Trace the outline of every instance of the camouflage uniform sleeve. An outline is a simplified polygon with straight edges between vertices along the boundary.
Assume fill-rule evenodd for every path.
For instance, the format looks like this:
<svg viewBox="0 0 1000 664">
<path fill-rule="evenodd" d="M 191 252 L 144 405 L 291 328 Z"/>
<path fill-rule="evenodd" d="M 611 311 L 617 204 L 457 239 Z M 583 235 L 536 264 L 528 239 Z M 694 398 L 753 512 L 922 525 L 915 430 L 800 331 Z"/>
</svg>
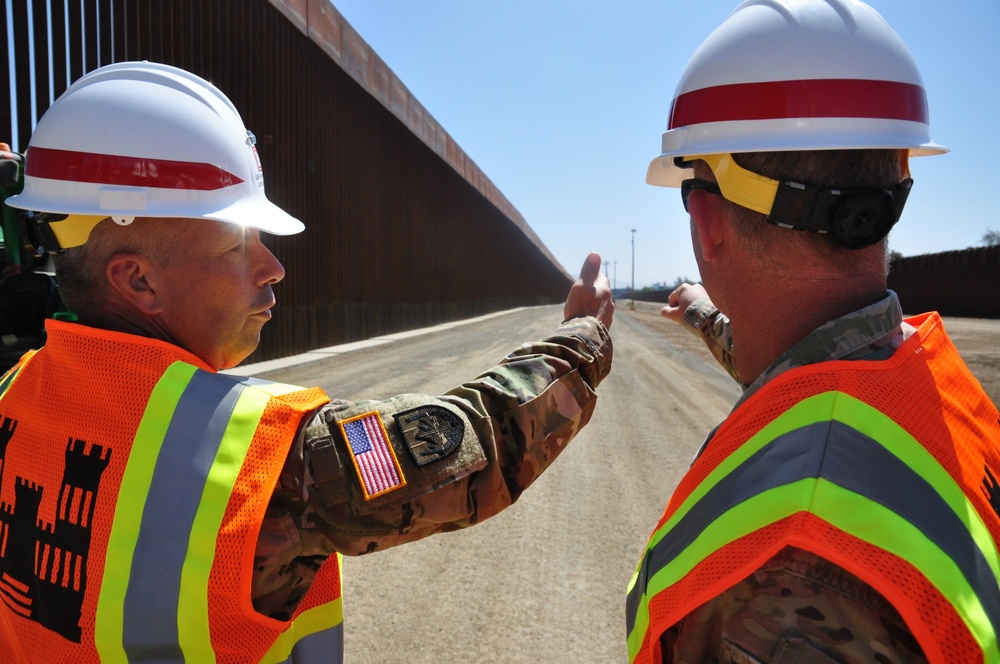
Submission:
<svg viewBox="0 0 1000 664">
<path fill-rule="evenodd" d="M 680 664 L 707 662 L 807 662 L 811 664 L 843 662 L 903 662 L 915 664 L 927 661 L 918 643 L 898 612 L 886 598 L 858 577 L 830 562 L 802 549 L 786 547 L 750 576 L 694 610 L 660 638 L 665 661 Z"/>
<path fill-rule="evenodd" d="M 253 593 L 255 606 L 263 613 L 279 617 L 298 602 L 322 561 L 332 552 L 357 555 L 473 525 L 510 506 L 553 461 L 590 418 L 596 403 L 596 387 L 610 371 L 613 345 L 606 329 L 596 318 L 584 317 L 566 321 L 550 338 L 522 345 L 490 370 L 440 396 L 400 395 L 383 401 L 331 402 L 317 413 L 294 444 L 272 499 L 258 543 Z M 372 456 L 382 446 L 381 459 Z"/>
<path fill-rule="evenodd" d="M 694 334 L 701 337 L 711 353 L 719 363 L 737 382 L 742 384 L 735 362 L 732 336 L 728 318 L 717 309 L 709 298 L 703 297 L 690 304 L 685 311 L 682 318 L 682 326 Z"/>
</svg>

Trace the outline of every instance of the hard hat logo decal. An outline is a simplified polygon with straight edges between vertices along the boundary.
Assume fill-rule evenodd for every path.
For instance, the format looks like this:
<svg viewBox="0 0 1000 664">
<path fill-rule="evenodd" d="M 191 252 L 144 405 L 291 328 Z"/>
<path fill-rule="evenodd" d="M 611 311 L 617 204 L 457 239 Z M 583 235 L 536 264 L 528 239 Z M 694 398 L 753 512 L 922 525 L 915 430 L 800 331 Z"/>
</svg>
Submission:
<svg viewBox="0 0 1000 664">
<path fill-rule="evenodd" d="M 257 172 L 254 177 L 255 180 L 259 189 L 263 189 L 263 180 L 262 167 L 256 147 L 256 137 L 251 131 L 247 130 L 247 143 L 253 155 L 257 168 Z"/>
<path fill-rule="evenodd" d="M 248 130 L 247 133 L 247 143 L 251 150 L 255 160 L 258 172 L 262 172 L 262 167 L 256 147 L 256 140 L 255 136 L 252 132 Z"/>
<path fill-rule="evenodd" d="M 113 185 L 211 191 L 239 184 L 244 181 L 234 174 L 211 164 L 204 163 L 122 156 L 61 150 L 33 146 L 28 149 L 25 174 L 33 177 L 65 181 Z"/>
</svg>

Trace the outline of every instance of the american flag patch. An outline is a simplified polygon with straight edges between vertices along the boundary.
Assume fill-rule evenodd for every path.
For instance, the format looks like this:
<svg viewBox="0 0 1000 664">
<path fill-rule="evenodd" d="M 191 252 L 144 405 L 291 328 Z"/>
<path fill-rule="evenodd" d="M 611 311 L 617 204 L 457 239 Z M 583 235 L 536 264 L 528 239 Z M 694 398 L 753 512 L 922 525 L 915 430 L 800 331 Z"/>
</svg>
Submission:
<svg viewBox="0 0 1000 664">
<path fill-rule="evenodd" d="M 365 494 L 365 501 L 405 485 L 406 481 L 403 475 L 378 412 L 374 411 L 338 422 L 346 439 Z"/>
</svg>

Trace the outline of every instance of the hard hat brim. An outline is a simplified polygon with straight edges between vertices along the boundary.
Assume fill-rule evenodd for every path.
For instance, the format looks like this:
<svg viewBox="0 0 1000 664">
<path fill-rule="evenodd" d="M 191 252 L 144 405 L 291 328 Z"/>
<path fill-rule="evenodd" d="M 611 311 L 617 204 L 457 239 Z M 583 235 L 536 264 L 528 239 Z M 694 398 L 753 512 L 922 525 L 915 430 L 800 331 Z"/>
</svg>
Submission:
<svg viewBox="0 0 1000 664">
<path fill-rule="evenodd" d="M 201 217 L 239 225 L 275 235 L 292 235 L 302 232 L 305 227 L 303 223 L 263 197 L 253 200 L 241 200 L 226 208 L 217 212 L 203 214 Z"/>
<path fill-rule="evenodd" d="M 113 200 L 118 206 L 102 206 L 95 204 L 84 206 L 74 203 L 72 196 L 74 190 L 100 187 L 89 183 L 66 183 L 61 181 L 38 179 L 32 192 L 23 192 L 7 199 L 6 203 L 14 208 L 54 214 L 79 214 L 103 217 L 116 216 L 162 218 L 205 218 L 239 225 L 276 235 L 291 235 L 304 231 L 304 224 L 299 220 L 272 203 L 261 193 L 251 197 L 239 199 L 222 209 L 206 211 L 203 205 L 162 205 L 157 201 L 148 199 L 149 190 L 135 190 L 132 197 L 124 196 L 129 192 L 124 188 L 119 188 L 118 195 L 111 199 L 106 196 L 105 200 Z M 110 188 L 105 188 L 105 194 L 110 193 Z M 98 200 L 99 196 L 90 197 Z"/>
<path fill-rule="evenodd" d="M 647 167 L 646 182 L 651 185 L 677 188 L 684 179 L 690 177 L 691 170 L 675 165 L 675 157 L 694 158 L 704 155 L 729 153 L 865 149 L 908 150 L 910 157 L 946 154 L 950 149 L 927 139 L 926 124 L 886 120 L 866 120 L 863 125 L 853 118 L 808 119 L 757 120 L 753 122 L 753 132 L 748 132 L 745 123 L 729 122 L 708 123 L 672 129 L 663 133 L 661 154 L 653 158 Z"/>
</svg>

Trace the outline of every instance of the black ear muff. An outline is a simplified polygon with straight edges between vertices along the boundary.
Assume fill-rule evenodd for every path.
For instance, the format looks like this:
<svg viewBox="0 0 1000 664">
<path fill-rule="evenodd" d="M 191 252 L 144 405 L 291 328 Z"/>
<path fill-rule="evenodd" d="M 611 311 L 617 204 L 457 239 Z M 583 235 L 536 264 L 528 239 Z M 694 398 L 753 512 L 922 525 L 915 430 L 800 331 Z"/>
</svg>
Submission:
<svg viewBox="0 0 1000 664">
<path fill-rule="evenodd" d="M 18 235 L 23 246 L 33 257 L 41 257 L 48 253 L 56 254 L 61 253 L 62 249 L 52 230 L 49 225 L 49 221 L 58 221 L 66 218 L 66 215 L 55 215 L 44 213 L 34 213 L 27 210 L 19 214 L 17 218 Z"/>
<path fill-rule="evenodd" d="M 831 221 L 829 233 L 831 238 L 839 244 L 849 248 L 859 248 L 871 245 L 879 241 L 887 235 L 898 218 L 891 193 L 887 191 L 857 194 L 846 197 L 836 211 Z"/>
<path fill-rule="evenodd" d="M 779 183 L 768 222 L 783 227 L 828 235 L 833 242 L 845 247 L 857 249 L 872 245 L 884 238 L 898 220 L 913 183 L 912 179 L 907 178 L 892 188 L 862 189 L 852 190 L 783 181 Z"/>
<path fill-rule="evenodd" d="M 21 181 L 20 163 L 13 159 L 9 159 L 0 157 L 0 188 L 9 189 L 16 189 Z"/>
</svg>

